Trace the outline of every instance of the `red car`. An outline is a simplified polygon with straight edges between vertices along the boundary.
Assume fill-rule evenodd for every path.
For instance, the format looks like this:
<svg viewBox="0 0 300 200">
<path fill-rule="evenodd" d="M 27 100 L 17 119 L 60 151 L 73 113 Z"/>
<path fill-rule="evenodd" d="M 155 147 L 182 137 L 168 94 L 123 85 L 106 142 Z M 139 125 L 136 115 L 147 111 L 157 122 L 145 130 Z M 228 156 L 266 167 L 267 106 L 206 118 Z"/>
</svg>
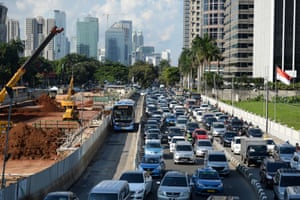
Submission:
<svg viewBox="0 0 300 200">
<path fill-rule="evenodd" d="M 206 129 L 202 128 L 197 128 L 193 131 L 192 136 L 194 140 L 194 141 L 198 139 L 198 140 L 201 139 L 209 139 L 208 132 Z"/>
</svg>

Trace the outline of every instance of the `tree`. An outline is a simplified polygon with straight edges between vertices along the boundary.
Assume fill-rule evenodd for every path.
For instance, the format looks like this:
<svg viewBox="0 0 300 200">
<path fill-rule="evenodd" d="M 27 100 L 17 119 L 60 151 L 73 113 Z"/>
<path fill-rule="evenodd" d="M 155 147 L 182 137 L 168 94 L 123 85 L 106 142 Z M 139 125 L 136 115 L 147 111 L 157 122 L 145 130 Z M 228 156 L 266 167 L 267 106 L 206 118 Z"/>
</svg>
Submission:
<svg viewBox="0 0 300 200">
<path fill-rule="evenodd" d="M 151 65 L 141 61 L 137 62 L 133 65 L 134 66 L 129 67 L 129 80 L 134 80 L 134 82 L 145 88 L 150 86 L 157 81 L 158 73 L 156 69 Z"/>
<path fill-rule="evenodd" d="M 106 62 L 99 67 L 96 72 L 96 78 L 100 83 L 104 83 L 106 81 L 116 84 L 119 83 L 125 84 L 129 82 L 128 77 L 129 70 L 128 67 L 123 65 L 119 63 L 110 62 Z"/>
<path fill-rule="evenodd" d="M 183 76 L 183 79 L 187 79 L 188 81 L 187 85 L 188 85 L 189 88 L 190 83 L 189 85 L 190 76 L 192 76 L 192 71 L 193 67 L 192 62 L 192 54 L 190 49 L 184 48 L 179 58 L 178 65 L 180 71 Z M 183 80 L 182 79 L 183 83 L 183 88 L 185 85 L 185 81 Z"/>
<path fill-rule="evenodd" d="M 175 67 L 169 67 L 164 69 L 160 78 L 160 82 L 161 82 L 168 86 L 175 86 L 176 84 L 176 83 L 180 81 L 180 75 L 179 68 Z"/>
</svg>

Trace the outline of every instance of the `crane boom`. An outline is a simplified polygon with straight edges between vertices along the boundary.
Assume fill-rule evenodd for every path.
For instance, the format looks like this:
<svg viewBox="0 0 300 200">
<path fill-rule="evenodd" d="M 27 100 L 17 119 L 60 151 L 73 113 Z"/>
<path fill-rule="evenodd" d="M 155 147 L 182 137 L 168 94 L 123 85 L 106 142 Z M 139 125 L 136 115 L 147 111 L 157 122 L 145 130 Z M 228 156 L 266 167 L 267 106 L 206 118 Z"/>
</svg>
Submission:
<svg viewBox="0 0 300 200">
<path fill-rule="evenodd" d="M 56 34 L 61 33 L 64 29 L 62 28 L 58 29 L 57 26 L 54 26 L 48 35 L 40 45 L 34 52 L 25 62 L 16 72 L 13 76 L 3 88 L 0 92 L 0 102 L 1 104 L 4 100 L 6 95 L 6 87 L 10 87 L 10 88 L 14 87 L 24 74 L 26 70 L 26 67 L 30 65 L 40 54 L 42 51 L 47 45 L 54 37 Z"/>
</svg>

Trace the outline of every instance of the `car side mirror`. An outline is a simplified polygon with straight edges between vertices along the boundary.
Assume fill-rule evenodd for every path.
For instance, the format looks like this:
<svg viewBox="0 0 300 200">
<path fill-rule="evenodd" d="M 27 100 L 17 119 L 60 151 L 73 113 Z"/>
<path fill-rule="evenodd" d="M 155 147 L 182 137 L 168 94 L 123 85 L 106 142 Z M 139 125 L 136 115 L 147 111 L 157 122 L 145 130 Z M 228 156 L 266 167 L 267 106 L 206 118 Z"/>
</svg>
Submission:
<svg viewBox="0 0 300 200">
<path fill-rule="evenodd" d="M 294 157 L 293 159 L 296 163 L 297 161 L 298 163 L 299 159 L 298 157 Z"/>
<path fill-rule="evenodd" d="M 156 184 L 159 185 L 162 183 L 160 181 L 156 181 Z"/>
</svg>

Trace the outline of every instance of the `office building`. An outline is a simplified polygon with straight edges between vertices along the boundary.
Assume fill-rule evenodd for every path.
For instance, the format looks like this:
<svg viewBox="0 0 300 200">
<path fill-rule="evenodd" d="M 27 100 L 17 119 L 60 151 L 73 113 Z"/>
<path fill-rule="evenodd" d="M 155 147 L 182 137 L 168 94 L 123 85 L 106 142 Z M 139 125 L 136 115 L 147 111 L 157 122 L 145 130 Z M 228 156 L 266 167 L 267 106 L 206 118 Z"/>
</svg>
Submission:
<svg viewBox="0 0 300 200">
<path fill-rule="evenodd" d="M 280 66 L 283 70 L 287 72 L 295 78 L 294 80 L 299 80 L 300 64 L 300 38 L 298 37 L 300 34 L 300 2 L 295 0 L 254 0 L 254 42 L 253 76 L 267 79 L 269 81 L 276 81 L 276 66 Z"/>
<path fill-rule="evenodd" d="M 253 53 L 253 22 L 254 4 L 254 0 L 226 0 L 224 5 L 225 9 L 224 30 L 225 33 L 224 38 L 224 51 L 223 55 L 224 73 L 224 78 L 237 77 L 245 76 L 252 77 Z"/>
<path fill-rule="evenodd" d="M 190 34 L 189 32 L 190 28 L 189 30 L 190 18 L 190 0 L 184 0 L 183 5 L 183 47 L 187 49 L 190 47 L 190 42 L 189 38 Z"/>
<path fill-rule="evenodd" d="M 7 32 L 6 37 L 6 41 L 8 42 L 12 40 L 20 40 L 20 28 L 19 21 L 17 20 L 12 19 L 8 19 L 6 24 Z"/>
<path fill-rule="evenodd" d="M 128 67 L 131 63 L 132 47 L 132 21 L 123 20 L 113 24 L 105 33 L 105 56 L 106 60 L 116 62 L 118 62 Z"/>
<path fill-rule="evenodd" d="M 55 25 L 55 23 L 54 19 L 45 19 L 41 17 L 38 17 L 34 18 L 26 18 L 25 25 L 25 56 L 31 56 L 36 49 L 44 40 L 50 32 L 51 30 Z M 50 60 L 54 60 L 54 42 L 55 41 L 51 40 L 41 53 L 44 58 Z"/>
<path fill-rule="evenodd" d="M 6 42 L 6 26 L 7 12 L 8 10 L 6 6 L 4 6 L 1 2 L 0 4 L 0 43 L 5 42 Z"/>
<path fill-rule="evenodd" d="M 169 49 L 167 49 L 161 52 L 161 59 L 164 60 L 168 61 L 169 65 L 171 62 L 171 50 Z"/>
<path fill-rule="evenodd" d="M 132 36 L 132 48 L 133 52 L 137 50 L 136 49 L 144 45 L 144 39 L 142 31 L 134 31 L 133 35 Z"/>
<path fill-rule="evenodd" d="M 91 57 L 97 59 L 98 59 L 98 51 L 99 31 L 99 27 L 98 18 L 92 17 L 86 17 L 81 21 L 77 21 L 76 26 L 77 24 L 77 29 L 76 40 L 77 38 L 76 45 L 76 52 L 79 54 L 86 55 L 87 57 Z"/>
<path fill-rule="evenodd" d="M 66 15 L 64 11 L 56 10 L 54 10 L 54 18 L 56 26 L 60 28 L 64 28 L 64 31 L 54 37 L 54 59 L 60 59 L 67 55 L 69 53 L 67 50 L 68 46 L 67 45 L 66 31 L 67 33 L 66 20 Z"/>
</svg>

